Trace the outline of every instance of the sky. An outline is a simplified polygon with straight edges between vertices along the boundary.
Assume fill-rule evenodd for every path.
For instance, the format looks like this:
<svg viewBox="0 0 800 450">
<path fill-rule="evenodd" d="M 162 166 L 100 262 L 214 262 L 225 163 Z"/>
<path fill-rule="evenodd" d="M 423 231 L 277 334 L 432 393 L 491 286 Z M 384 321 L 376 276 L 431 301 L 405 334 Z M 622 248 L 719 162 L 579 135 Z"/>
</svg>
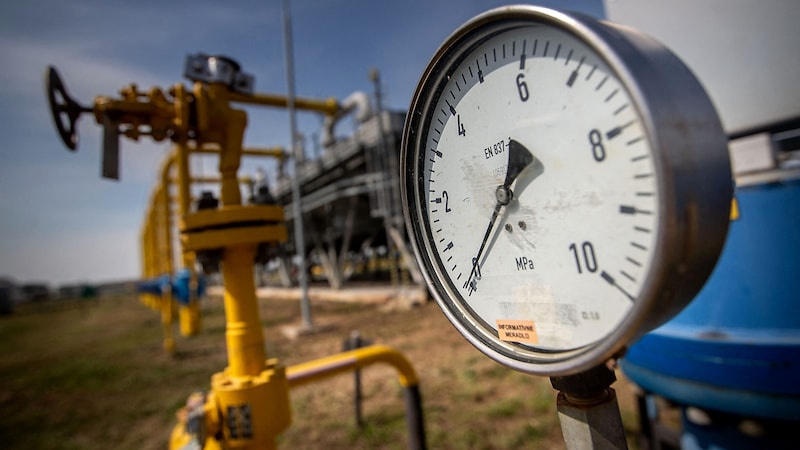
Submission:
<svg viewBox="0 0 800 450">
<path fill-rule="evenodd" d="M 20 283 L 47 282 L 52 288 L 64 284 L 132 279 L 140 276 L 139 231 L 160 164 L 170 146 L 144 138 L 137 142 L 121 139 L 120 182 L 100 178 L 101 129 L 88 114 L 78 119 L 79 151 L 70 153 L 60 141 L 51 118 L 44 88 L 44 71 L 49 64 L 57 67 L 70 95 L 87 107 L 97 95 L 115 96 L 121 88 L 133 82 L 143 89 L 189 83 L 181 77 L 185 56 L 199 52 L 227 55 L 238 61 L 244 71 L 254 75 L 257 92 L 286 94 L 281 0 L 211 1 L 32 0 L 24 2 L 1 2 L 0 11 L 0 136 L 0 278 L 9 277 Z M 380 71 L 385 107 L 406 110 L 419 77 L 430 57 L 451 32 L 474 15 L 509 1 L 369 0 L 294 0 L 291 6 L 297 96 L 343 99 L 355 91 L 374 92 L 368 74 L 374 68 Z M 285 109 L 250 109 L 245 146 L 289 146 L 289 120 Z M 538 4 L 580 11 L 603 18 L 602 0 L 541 0 Z M 309 136 L 319 131 L 321 120 L 317 115 L 298 113 L 299 130 Z M 252 175 L 259 165 L 271 173 L 275 165 L 262 160 L 245 164 L 239 175 Z M 194 160 L 193 169 L 209 176 L 216 174 L 213 160 Z"/>
</svg>

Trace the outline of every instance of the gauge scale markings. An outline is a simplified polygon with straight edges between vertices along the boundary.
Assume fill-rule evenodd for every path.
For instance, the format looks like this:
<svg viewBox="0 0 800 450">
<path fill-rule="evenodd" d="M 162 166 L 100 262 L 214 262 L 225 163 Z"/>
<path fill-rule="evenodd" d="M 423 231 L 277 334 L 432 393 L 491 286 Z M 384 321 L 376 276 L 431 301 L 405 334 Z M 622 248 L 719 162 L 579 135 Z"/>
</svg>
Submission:
<svg viewBox="0 0 800 450">
<path fill-rule="evenodd" d="M 636 282 L 636 279 L 629 274 L 623 270 L 620 270 L 620 274 L 624 277 L 628 279 L 632 282 Z"/>
<path fill-rule="evenodd" d="M 571 73 L 569 78 L 568 79 L 566 84 L 568 87 L 572 87 L 578 75 L 577 70 Z"/>
<path fill-rule="evenodd" d="M 586 56 L 581 56 L 576 69 L 570 72 L 566 85 L 572 88 L 579 75 L 578 70 L 586 60 Z M 609 140 L 621 134 L 623 130 L 635 122 L 630 121 L 624 125 L 612 128 L 605 136 Z M 474 263 L 470 278 L 465 285 L 469 290 L 469 296 L 475 291 L 476 286 L 471 276 L 480 270 Z M 620 211 L 629 214 L 634 214 L 640 211 L 631 206 L 622 206 Z M 475 65 L 478 70 L 480 84 L 485 81 L 479 62 L 475 60 Z M 615 89 L 605 97 L 604 102 L 608 103 L 620 90 Z M 525 54 L 523 50 L 520 59 L 519 70 L 525 70 Z M 607 74 L 595 88 L 598 92 L 605 84 L 609 78 Z M 586 77 L 588 81 L 598 68 L 598 64 L 594 64 Z M 623 105 L 614 110 L 614 116 L 620 113 L 629 105 L 623 102 Z M 573 56 L 574 50 L 570 49 L 564 65 L 568 65 Z M 456 114 L 454 106 L 445 101 L 452 116 Z M 559 42 L 553 61 L 557 60 L 562 47 Z M 470 74 L 470 78 L 474 78 L 473 68 L 469 64 L 466 69 Z M 545 44 L 544 56 L 547 56 L 550 44 L 549 39 Z M 496 62 L 497 56 L 496 48 L 492 48 L 493 58 Z M 437 156 L 442 157 L 443 152 L 432 148 Z M 538 40 L 534 40 L 533 54 L 535 55 Z M 461 78 L 466 83 L 465 76 L 466 72 L 462 71 Z M 506 57 L 505 44 L 502 45 L 504 59 Z M 484 59 L 488 67 L 488 56 L 484 52 Z M 455 96 L 452 90 L 449 91 L 454 100 L 459 101 Z M 512 48 L 516 49 L 516 41 L 512 41 Z M 623 290 L 624 294 L 630 298 L 630 294 Z M 456 83 L 459 93 L 462 88 Z M 637 140 L 627 142 L 629 146 Z M 527 41 L 523 41 L 523 49 Z M 446 112 L 442 110 L 442 114 L 446 116 Z M 453 248 L 449 244 L 446 249 Z M 648 213 L 642 210 L 643 215 Z M 436 118 L 440 123 L 442 119 Z"/>
<path fill-rule="evenodd" d="M 477 281 L 480 277 L 472 278 L 480 273 L 479 261 L 475 258 L 470 276 L 463 286 L 467 291 L 469 297 L 477 290 Z M 567 87 L 572 87 L 579 76 L 578 69 L 584 64 L 586 57 L 582 55 L 575 70 L 571 71 L 567 83 Z M 609 140 L 621 134 L 623 130 L 636 122 L 632 120 L 623 125 L 612 128 L 605 136 Z M 603 271 L 603 278 L 607 280 L 612 279 L 610 283 L 623 293 L 626 297 L 632 300 L 633 298 L 628 292 L 618 285 L 608 273 Z M 631 206 L 623 205 L 620 211 L 627 214 L 635 214 L 640 211 Z M 620 90 L 615 89 L 603 99 L 607 104 Z M 474 63 L 478 69 L 479 79 L 481 83 L 485 82 L 478 60 Z M 520 60 L 519 69 L 524 71 L 525 65 L 525 55 L 523 50 Z M 609 76 L 605 76 L 594 90 L 600 90 L 607 82 Z M 629 105 L 623 102 L 623 105 L 614 110 L 614 116 L 620 113 Z M 450 114 L 455 116 L 455 107 L 446 101 Z M 595 63 L 586 78 L 588 80 L 599 66 Z M 571 48 L 564 64 L 569 64 L 574 52 Z M 553 60 L 557 59 L 561 49 L 561 44 L 559 44 Z M 470 74 L 470 79 L 474 77 L 471 65 L 466 67 Z M 545 57 L 549 48 L 550 40 L 545 43 Z M 443 152 L 433 149 L 437 156 L 442 157 Z M 452 242 L 444 249 L 448 250 L 452 248 Z M 466 72 L 462 72 L 460 77 L 464 80 Z M 450 93 L 454 100 L 459 101 L 450 90 Z M 493 49 L 493 55 L 496 60 L 496 49 Z M 503 57 L 505 58 L 505 50 L 503 46 Z M 462 90 L 456 82 L 459 92 Z M 455 272 L 455 265 L 450 271 Z M 448 114 L 442 110 L 443 116 Z M 632 281 L 632 277 L 625 277 Z M 648 213 L 642 210 L 643 215 Z M 536 40 L 534 46 L 534 53 L 536 46 Z M 460 272 L 457 279 L 461 278 Z M 436 119 L 441 122 L 441 118 Z M 514 40 L 514 49 L 516 44 Z M 486 53 L 483 58 L 486 59 Z M 452 259 L 451 255 L 448 260 Z"/>
</svg>

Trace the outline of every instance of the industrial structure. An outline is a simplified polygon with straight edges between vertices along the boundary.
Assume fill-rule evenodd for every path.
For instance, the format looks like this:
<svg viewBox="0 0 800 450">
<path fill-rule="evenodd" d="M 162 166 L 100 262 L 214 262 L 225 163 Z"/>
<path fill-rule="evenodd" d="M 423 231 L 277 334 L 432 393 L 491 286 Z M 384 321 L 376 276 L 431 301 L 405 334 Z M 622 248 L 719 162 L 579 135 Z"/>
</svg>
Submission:
<svg viewBox="0 0 800 450">
<path fill-rule="evenodd" d="M 306 244 L 311 262 L 320 269 L 320 274 L 332 288 L 341 288 L 348 280 L 358 277 L 389 278 L 397 282 L 400 271 L 408 272 L 404 280 L 424 284 L 408 247 L 400 206 L 397 164 L 401 134 L 405 113 L 380 111 L 363 114 L 362 121 L 354 134 L 344 139 L 323 141 L 325 145 L 322 154 L 314 160 L 298 160 L 295 172 L 300 181 L 302 196 L 301 205 Z M 291 218 L 294 206 L 290 176 L 279 175 L 277 188 L 273 194 L 275 201 L 286 208 L 286 217 Z M 282 285 L 291 285 L 286 268 L 287 257 L 296 253 L 294 247 L 290 245 L 280 254 L 267 258 L 266 265 L 278 268 Z M 288 222 L 290 235 L 294 234 L 295 224 L 292 219 Z M 362 105 L 367 101 L 364 95 Z"/>
</svg>

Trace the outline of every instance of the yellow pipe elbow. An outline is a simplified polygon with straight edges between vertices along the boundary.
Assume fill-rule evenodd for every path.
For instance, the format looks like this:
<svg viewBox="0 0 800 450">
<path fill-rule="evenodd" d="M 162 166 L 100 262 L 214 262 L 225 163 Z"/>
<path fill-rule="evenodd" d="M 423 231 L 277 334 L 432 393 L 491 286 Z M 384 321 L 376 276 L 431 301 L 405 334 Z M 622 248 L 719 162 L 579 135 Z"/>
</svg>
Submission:
<svg viewBox="0 0 800 450">
<path fill-rule="evenodd" d="M 360 369 L 372 364 L 381 362 L 389 364 L 397 370 L 400 384 L 404 387 L 410 387 L 418 385 L 419 380 L 413 366 L 403 354 L 389 347 L 380 345 L 373 345 L 299 364 L 287 368 L 287 378 L 290 388 L 296 387 L 315 382 L 338 374 Z"/>
</svg>

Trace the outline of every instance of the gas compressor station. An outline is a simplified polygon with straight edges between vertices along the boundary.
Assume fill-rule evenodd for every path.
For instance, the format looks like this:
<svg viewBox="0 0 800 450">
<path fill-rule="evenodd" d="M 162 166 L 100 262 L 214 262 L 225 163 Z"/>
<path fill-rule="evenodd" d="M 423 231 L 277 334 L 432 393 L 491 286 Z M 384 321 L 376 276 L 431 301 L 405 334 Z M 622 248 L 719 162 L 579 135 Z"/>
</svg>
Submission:
<svg viewBox="0 0 800 450">
<path fill-rule="evenodd" d="M 378 344 L 287 367 L 266 354 L 256 295 L 255 269 L 272 267 L 287 286 L 294 254 L 301 285 L 311 256 L 334 290 L 346 283 L 363 255 L 386 247 L 392 279 L 426 286 L 448 320 L 471 345 L 496 363 L 533 376 L 549 377 L 565 444 L 570 449 L 628 448 L 613 384 L 618 370 L 638 386 L 639 448 L 793 448 L 790 431 L 800 420 L 799 293 L 792 257 L 800 250 L 798 190 L 800 175 L 800 104 L 795 96 L 775 98 L 776 87 L 764 82 L 760 92 L 747 80 L 768 78 L 777 51 L 758 64 L 708 56 L 729 54 L 728 41 L 696 45 L 709 27 L 711 4 L 677 29 L 667 26 L 682 10 L 650 2 L 608 1 L 609 22 L 576 13 L 526 5 L 505 6 L 481 13 L 453 31 L 425 66 L 406 115 L 381 110 L 378 88 L 375 111 L 361 92 L 342 100 L 297 97 L 254 92 L 254 77 L 231 57 L 198 53 L 186 57 L 183 76 L 192 83 L 141 91 L 132 83 L 115 97 L 97 96 L 88 107 L 72 98 L 55 67 L 46 69 L 47 96 L 58 134 L 69 150 L 77 149 L 77 120 L 86 113 L 103 129 L 101 176 L 119 180 L 119 140 L 147 138 L 170 142 L 141 228 L 142 302 L 160 313 L 165 351 L 175 352 L 174 321 L 184 337 L 203 333 L 200 303 L 210 275 L 221 274 L 226 322 L 227 366 L 211 376 L 209 392 L 191 395 L 169 440 L 170 449 L 275 448 L 278 436 L 291 425 L 290 389 L 382 362 L 396 369 L 404 397 L 409 448 L 427 448 L 421 380 L 406 355 Z M 324 116 L 323 155 L 314 164 L 298 165 L 296 149 L 242 147 L 248 120 L 242 105 L 308 111 Z M 295 173 L 282 175 L 276 192 L 256 188 L 254 180 L 239 173 L 242 158 L 295 158 Z M 733 29 L 775 20 L 781 9 L 751 5 L 717 19 Z M 215 155 L 218 177 L 191 174 L 191 155 Z M 733 110 L 731 96 L 740 96 L 745 86 L 763 99 L 752 111 Z M 360 126 L 351 138 L 337 139 L 332 129 L 345 115 L 354 115 Z M 660 422 L 664 406 L 681 410 L 681 432 L 676 432 Z M 210 189 L 193 198 L 191 186 L 200 184 L 218 185 L 218 198 Z M 790 61 L 780 74 L 800 79 L 797 61 Z"/>
</svg>

